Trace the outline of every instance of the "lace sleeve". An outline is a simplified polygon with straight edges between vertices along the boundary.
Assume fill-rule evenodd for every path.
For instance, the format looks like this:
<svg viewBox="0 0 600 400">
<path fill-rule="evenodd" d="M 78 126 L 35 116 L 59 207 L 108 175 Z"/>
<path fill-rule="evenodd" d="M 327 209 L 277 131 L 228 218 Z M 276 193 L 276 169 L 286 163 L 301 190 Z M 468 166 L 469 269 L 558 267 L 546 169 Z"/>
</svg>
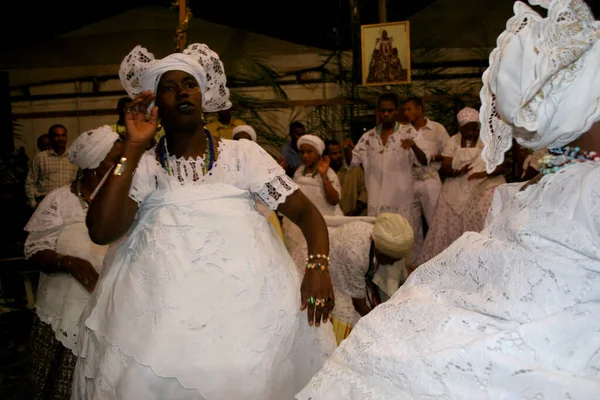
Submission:
<svg viewBox="0 0 600 400">
<path fill-rule="evenodd" d="M 150 150 L 143 155 L 134 173 L 130 190 L 129 197 L 135 201 L 140 205 L 148 196 L 153 191 L 154 187 L 151 183 L 153 179 L 152 180 L 149 164 L 151 162 L 155 162 L 154 157 L 154 151 Z"/>
<path fill-rule="evenodd" d="M 239 158 L 241 162 L 239 168 L 243 175 L 245 188 L 255 195 L 272 210 L 276 210 L 279 205 L 284 202 L 287 197 L 299 188 L 285 173 L 285 172 L 268 153 L 254 142 L 242 140 L 238 142 L 240 154 Z"/>
<path fill-rule="evenodd" d="M 64 222 L 60 212 L 61 193 L 64 188 L 60 188 L 47 195 L 39 205 L 24 229 L 29 233 L 24 246 L 24 256 L 28 259 L 34 254 L 43 250 L 54 250 Z"/>
</svg>

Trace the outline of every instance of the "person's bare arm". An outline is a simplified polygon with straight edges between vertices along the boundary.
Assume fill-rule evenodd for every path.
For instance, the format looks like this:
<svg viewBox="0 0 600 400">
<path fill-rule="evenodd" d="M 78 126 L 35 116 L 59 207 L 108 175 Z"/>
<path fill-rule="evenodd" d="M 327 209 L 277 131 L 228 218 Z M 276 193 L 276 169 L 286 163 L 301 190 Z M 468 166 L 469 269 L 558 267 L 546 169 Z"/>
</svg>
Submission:
<svg viewBox="0 0 600 400">
<path fill-rule="evenodd" d="M 90 237 L 94 243 L 102 245 L 109 244 L 119 239 L 131 226 L 138 208 L 137 203 L 129 197 L 129 193 L 136 168 L 148 144 L 154 137 L 158 123 L 158 107 L 154 107 L 147 121 L 146 116 L 146 110 L 148 106 L 154 99 L 154 94 L 146 90 L 138 95 L 131 103 L 125 117 L 127 136 L 124 146 L 122 157 L 126 159 L 118 175 L 111 174 L 92 202 L 87 217 L 87 223 Z"/>
<path fill-rule="evenodd" d="M 326 224 L 320 212 L 300 190 L 296 191 L 287 197 L 284 203 L 280 204 L 278 210 L 300 228 L 306 240 L 309 255 L 329 255 L 329 237 Z M 328 270 L 314 269 L 306 269 L 301 288 L 302 309 L 308 307 L 308 320 L 310 325 L 314 323 L 318 326 L 321 321 L 326 322 L 329 314 L 333 308 L 335 303 L 332 285 Z M 308 301 L 311 297 L 318 299 L 329 299 L 325 307 L 316 307 Z"/>
<path fill-rule="evenodd" d="M 78 281 L 91 293 L 95 288 L 98 278 L 98 274 L 89 261 L 73 256 L 59 254 L 55 251 L 48 249 L 36 252 L 29 258 L 42 272 L 49 273 L 66 273 L 70 274 Z"/>
</svg>

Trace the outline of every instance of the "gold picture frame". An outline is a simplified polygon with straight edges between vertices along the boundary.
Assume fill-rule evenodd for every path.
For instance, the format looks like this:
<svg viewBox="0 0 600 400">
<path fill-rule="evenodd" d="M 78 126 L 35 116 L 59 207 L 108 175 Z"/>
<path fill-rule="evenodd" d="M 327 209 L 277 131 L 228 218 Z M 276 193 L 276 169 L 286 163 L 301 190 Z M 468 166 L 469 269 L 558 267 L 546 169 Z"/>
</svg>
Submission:
<svg viewBox="0 0 600 400">
<path fill-rule="evenodd" d="M 403 21 L 368 25 L 361 25 L 362 63 L 362 86 L 377 86 L 407 84 L 411 82 L 410 51 L 410 28 L 409 21 Z"/>
</svg>

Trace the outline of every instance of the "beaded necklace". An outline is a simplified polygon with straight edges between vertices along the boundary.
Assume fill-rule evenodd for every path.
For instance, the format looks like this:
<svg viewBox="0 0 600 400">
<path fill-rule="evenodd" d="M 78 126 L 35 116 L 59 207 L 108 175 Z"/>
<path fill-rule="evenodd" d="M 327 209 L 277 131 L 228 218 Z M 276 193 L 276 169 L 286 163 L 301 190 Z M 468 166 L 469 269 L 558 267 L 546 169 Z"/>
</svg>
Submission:
<svg viewBox="0 0 600 400">
<path fill-rule="evenodd" d="M 202 168 L 203 172 L 203 175 L 207 175 L 212 169 L 216 160 L 217 152 L 214 143 L 213 137 L 207 129 L 204 129 L 208 143 L 205 150 L 204 161 Z M 170 156 L 168 150 L 166 140 L 166 136 L 163 136 L 160 140 L 157 146 L 157 157 L 160 164 L 167 173 L 173 177 L 174 173 L 169 161 Z"/>
<path fill-rule="evenodd" d="M 311 173 L 311 177 L 313 177 L 314 178 L 318 172 L 318 167 L 315 167 L 315 168 L 312 174 Z M 307 174 L 307 170 L 305 166 L 303 169 L 303 176 L 306 176 Z"/>
<path fill-rule="evenodd" d="M 587 162 L 595 162 L 600 160 L 600 158 L 596 152 L 592 151 L 583 151 L 583 153 L 579 147 L 564 146 L 566 147 L 554 149 L 548 149 L 549 154 L 542 158 L 540 172 L 544 175 L 554 173 L 572 164 Z"/>
</svg>

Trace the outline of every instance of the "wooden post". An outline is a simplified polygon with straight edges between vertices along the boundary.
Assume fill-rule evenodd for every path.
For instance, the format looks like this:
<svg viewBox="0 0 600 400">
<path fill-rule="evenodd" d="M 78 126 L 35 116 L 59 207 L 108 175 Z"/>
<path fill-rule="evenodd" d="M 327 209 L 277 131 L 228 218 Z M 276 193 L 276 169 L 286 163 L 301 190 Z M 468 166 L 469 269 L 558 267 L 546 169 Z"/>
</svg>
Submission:
<svg viewBox="0 0 600 400">
<path fill-rule="evenodd" d="M 378 0 L 379 10 L 379 21 L 380 23 L 384 23 L 388 22 L 387 19 L 387 13 L 386 0 Z"/>
<path fill-rule="evenodd" d="M 188 0 L 176 0 L 173 4 L 173 6 L 178 8 L 179 18 L 179 23 L 175 35 L 175 52 L 182 52 L 186 44 L 187 40 L 187 30 L 190 18 L 192 17 L 192 13 L 188 6 Z"/>
</svg>

